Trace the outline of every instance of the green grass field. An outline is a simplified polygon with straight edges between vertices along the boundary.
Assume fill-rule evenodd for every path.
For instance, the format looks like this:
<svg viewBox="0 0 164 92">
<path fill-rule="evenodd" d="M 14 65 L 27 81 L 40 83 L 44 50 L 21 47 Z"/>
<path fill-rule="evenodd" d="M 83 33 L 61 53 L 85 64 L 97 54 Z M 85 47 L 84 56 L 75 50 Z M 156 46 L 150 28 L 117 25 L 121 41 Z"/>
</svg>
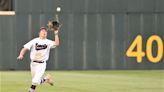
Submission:
<svg viewBox="0 0 164 92">
<path fill-rule="evenodd" d="M 55 85 L 54 86 L 50 86 L 47 84 L 43 84 L 37 87 L 36 92 L 164 92 L 164 70 L 111 70 L 113 71 L 107 70 L 109 71 L 49 71 L 46 73 L 50 73 L 53 77 L 55 81 Z M 29 92 L 27 91 L 31 83 L 31 76 L 29 71 L 1 71 L 0 74 L 0 92 Z"/>
</svg>

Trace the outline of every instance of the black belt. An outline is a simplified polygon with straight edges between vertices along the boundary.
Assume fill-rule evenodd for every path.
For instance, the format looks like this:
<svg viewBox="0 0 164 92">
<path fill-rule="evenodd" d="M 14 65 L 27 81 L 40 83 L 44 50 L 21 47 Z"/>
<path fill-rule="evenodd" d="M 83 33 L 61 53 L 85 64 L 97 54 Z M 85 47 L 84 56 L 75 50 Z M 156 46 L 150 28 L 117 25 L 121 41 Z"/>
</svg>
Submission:
<svg viewBox="0 0 164 92">
<path fill-rule="evenodd" d="M 44 63 L 44 61 L 34 61 L 32 62 L 40 63 Z"/>
</svg>

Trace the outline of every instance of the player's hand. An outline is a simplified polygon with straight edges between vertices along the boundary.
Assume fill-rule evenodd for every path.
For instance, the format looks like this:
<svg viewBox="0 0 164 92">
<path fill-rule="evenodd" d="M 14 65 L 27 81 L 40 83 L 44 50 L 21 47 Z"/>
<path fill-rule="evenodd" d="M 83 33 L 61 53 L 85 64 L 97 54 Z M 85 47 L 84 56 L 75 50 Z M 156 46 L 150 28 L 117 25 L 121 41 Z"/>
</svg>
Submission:
<svg viewBox="0 0 164 92">
<path fill-rule="evenodd" d="M 56 35 L 58 35 L 59 31 L 57 30 L 55 30 L 54 33 Z"/>
<path fill-rule="evenodd" d="M 19 55 L 17 58 L 17 60 L 22 60 L 24 58 L 23 55 Z"/>
</svg>

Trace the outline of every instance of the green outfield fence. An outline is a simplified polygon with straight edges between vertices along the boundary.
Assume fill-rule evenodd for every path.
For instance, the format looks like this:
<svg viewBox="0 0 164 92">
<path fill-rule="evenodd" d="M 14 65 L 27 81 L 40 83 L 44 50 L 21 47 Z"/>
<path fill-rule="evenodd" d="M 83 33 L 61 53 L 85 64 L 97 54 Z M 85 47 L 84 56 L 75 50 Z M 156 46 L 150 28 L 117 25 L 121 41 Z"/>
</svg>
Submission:
<svg viewBox="0 0 164 92">
<path fill-rule="evenodd" d="M 137 63 L 136 58 L 130 58 L 126 56 L 126 52 L 130 45 L 137 35 L 142 35 L 143 39 L 143 51 L 147 50 L 145 47 L 146 41 L 150 36 L 156 34 L 164 41 L 164 0 L 13 0 L 13 6 L 15 11 L 15 15 L 9 16 L 0 16 L 0 69 L 3 70 L 10 69 L 14 70 L 25 69 L 29 69 L 29 52 L 25 57 L 25 59 L 21 62 L 17 62 L 16 58 L 24 44 L 30 40 L 38 35 L 38 31 L 41 26 L 45 26 L 48 22 L 48 20 L 53 19 L 56 7 L 59 6 L 61 7 L 61 11 L 59 14 L 59 20 L 63 25 L 61 29 L 60 36 L 60 46 L 57 48 L 51 51 L 50 59 L 48 62 L 48 69 L 108 69 L 164 69 L 164 57 L 157 63 L 153 63 L 148 60 L 147 57 L 143 57 L 142 63 Z M 155 44 L 153 47 L 153 55 L 155 55 L 158 48 Z M 49 38 L 53 40 L 53 33 L 49 32 Z"/>
</svg>

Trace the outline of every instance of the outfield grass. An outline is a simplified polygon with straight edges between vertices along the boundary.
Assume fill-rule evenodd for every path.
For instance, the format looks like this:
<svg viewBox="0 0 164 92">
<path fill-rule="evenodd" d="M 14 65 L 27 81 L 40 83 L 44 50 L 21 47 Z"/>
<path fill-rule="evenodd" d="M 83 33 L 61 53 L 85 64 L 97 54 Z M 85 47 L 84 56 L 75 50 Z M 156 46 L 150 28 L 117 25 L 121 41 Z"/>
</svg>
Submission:
<svg viewBox="0 0 164 92">
<path fill-rule="evenodd" d="M 137 70 L 139 71 L 133 70 L 112 71 L 108 70 L 110 71 L 48 71 L 53 77 L 55 80 L 55 85 L 53 86 L 49 86 L 48 84 L 44 84 L 37 87 L 36 92 L 164 92 L 164 70 Z M 0 74 L 0 92 L 28 92 L 27 90 L 31 83 L 31 79 L 30 72 L 28 71 L 1 71 Z"/>
</svg>

